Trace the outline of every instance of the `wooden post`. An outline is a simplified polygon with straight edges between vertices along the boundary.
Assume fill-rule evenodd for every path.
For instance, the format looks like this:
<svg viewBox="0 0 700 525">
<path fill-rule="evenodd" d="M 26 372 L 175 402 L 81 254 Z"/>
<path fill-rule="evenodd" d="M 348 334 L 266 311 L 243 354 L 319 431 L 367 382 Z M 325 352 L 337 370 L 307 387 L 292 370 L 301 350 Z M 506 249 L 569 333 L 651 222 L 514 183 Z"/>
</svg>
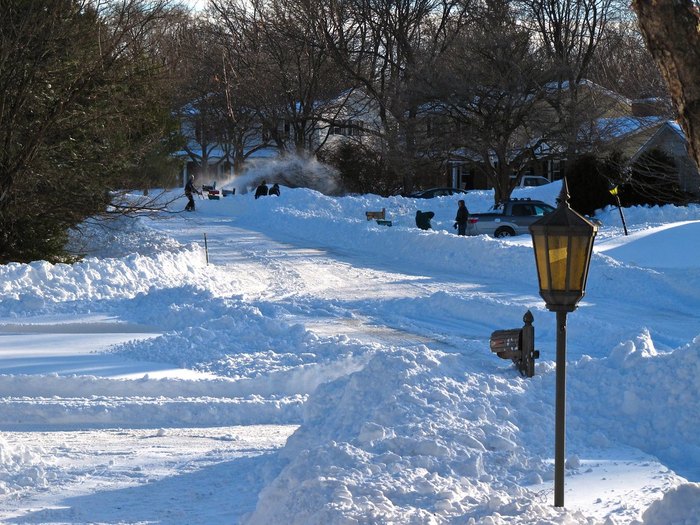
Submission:
<svg viewBox="0 0 700 525">
<path fill-rule="evenodd" d="M 499 330 L 492 332 L 490 340 L 490 349 L 501 358 L 506 359 L 511 359 L 521 374 L 526 377 L 533 377 L 535 373 L 535 359 L 539 358 L 539 351 L 535 350 L 534 346 L 535 338 L 533 323 L 534 318 L 530 311 L 527 311 L 523 318 L 525 324 L 522 328 Z"/>
<path fill-rule="evenodd" d="M 531 312 L 528 309 L 523 318 L 524 326 L 521 332 L 521 349 L 522 353 L 520 370 L 522 374 L 528 377 L 533 377 L 535 373 L 535 359 L 538 355 L 535 350 L 534 345 L 535 338 L 533 322 L 534 318 Z"/>
<path fill-rule="evenodd" d="M 617 206 L 620 214 L 624 232 L 625 236 L 629 235 L 628 234 L 624 215 L 622 209 L 620 200 L 619 195 L 615 192 L 615 197 Z"/>
</svg>

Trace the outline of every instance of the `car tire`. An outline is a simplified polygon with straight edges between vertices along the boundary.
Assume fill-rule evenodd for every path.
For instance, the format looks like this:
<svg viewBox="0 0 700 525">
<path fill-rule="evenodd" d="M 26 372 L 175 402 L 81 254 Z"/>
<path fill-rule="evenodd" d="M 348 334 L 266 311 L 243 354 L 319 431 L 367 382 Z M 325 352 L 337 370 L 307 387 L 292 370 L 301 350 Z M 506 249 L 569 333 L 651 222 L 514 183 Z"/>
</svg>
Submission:
<svg viewBox="0 0 700 525">
<path fill-rule="evenodd" d="M 515 232 L 512 228 L 504 226 L 497 229 L 494 233 L 494 237 L 499 238 L 503 238 L 508 237 L 515 236 Z"/>
</svg>

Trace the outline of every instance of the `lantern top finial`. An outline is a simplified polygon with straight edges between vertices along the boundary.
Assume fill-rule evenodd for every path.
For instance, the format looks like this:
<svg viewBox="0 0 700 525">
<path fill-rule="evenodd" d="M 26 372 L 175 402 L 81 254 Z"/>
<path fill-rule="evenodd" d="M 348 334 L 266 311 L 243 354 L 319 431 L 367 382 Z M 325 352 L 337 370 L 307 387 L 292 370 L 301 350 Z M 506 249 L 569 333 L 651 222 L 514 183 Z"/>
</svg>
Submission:
<svg viewBox="0 0 700 525">
<path fill-rule="evenodd" d="M 570 196 L 567 179 L 565 176 L 562 181 L 562 184 L 559 196 L 557 198 L 557 202 L 558 206 L 564 206 L 569 207 L 569 202 Z"/>
</svg>

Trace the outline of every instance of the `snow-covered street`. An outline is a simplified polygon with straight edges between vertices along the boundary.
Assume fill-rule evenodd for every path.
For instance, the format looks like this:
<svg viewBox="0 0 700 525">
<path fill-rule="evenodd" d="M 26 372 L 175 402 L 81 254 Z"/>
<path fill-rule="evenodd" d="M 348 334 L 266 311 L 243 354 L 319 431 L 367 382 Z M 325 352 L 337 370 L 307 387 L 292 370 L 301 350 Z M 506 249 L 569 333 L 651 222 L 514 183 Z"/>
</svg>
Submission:
<svg viewBox="0 0 700 525">
<path fill-rule="evenodd" d="M 233 521 L 244 512 L 252 510 L 262 479 L 254 474 L 267 468 L 270 453 L 282 445 L 296 426 L 284 425 L 250 425 L 228 427 L 139 429 L 127 428 L 91 430 L 6 432 L 4 445 L 15 449 L 28 442 L 52 460 L 41 473 L 44 483 L 3 502 L 0 508 L 4 523 L 221 523 Z M 24 486 L 31 486 L 42 478 L 32 479 L 29 472 Z"/>
<path fill-rule="evenodd" d="M 282 196 L 254 200 L 250 193 L 197 202 L 197 211 L 123 222 L 108 229 L 93 227 L 81 246 L 88 257 L 74 265 L 10 264 L 0 269 L 0 523 L 324 524 L 631 524 L 700 524 L 700 446 L 697 439 L 700 385 L 700 245 L 700 206 L 626 209 L 630 237 L 622 235 L 617 209 L 603 212 L 586 298 L 569 319 L 569 340 L 566 511 L 552 507 L 555 319 L 539 297 L 530 238 L 457 237 L 451 229 L 457 200 L 449 197 L 427 200 L 374 196 L 328 197 L 309 190 L 283 188 Z M 539 358 L 534 379 L 526 379 L 488 350 L 492 331 L 522 326 L 525 311 L 533 312 Z M 417 208 L 435 211 L 434 231 L 419 231 L 412 222 Z M 521 192 L 553 203 L 560 187 L 557 183 Z M 485 211 L 491 192 L 471 192 L 466 199 L 470 211 Z M 365 220 L 364 211 L 385 208 L 392 218 L 391 228 Z M 173 204 L 173 212 L 185 207 L 182 198 Z"/>
</svg>

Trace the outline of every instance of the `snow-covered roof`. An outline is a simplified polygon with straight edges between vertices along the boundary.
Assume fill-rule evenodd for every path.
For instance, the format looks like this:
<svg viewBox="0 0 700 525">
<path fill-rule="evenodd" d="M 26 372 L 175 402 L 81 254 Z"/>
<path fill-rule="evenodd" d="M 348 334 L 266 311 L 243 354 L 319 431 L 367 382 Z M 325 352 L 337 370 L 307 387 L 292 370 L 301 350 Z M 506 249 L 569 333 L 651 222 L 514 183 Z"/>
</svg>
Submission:
<svg viewBox="0 0 700 525">
<path fill-rule="evenodd" d="M 583 129 L 582 133 L 592 132 L 600 139 L 606 141 L 615 140 L 641 132 L 660 125 L 664 122 L 664 118 L 656 116 L 645 117 L 623 116 L 625 117 L 602 118 L 594 120 L 593 128 Z"/>
<path fill-rule="evenodd" d="M 591 90 L 602 94 L 612 99 L 627 105 L 631 105 L 631 100 L 621 94 L 606 88 L 594 82 L 587 79 L 583 79 L 579 82 L 579 86 L 590 88 Z M 546 84 L 545 87 L 548 91 L 553 93 L 560 90 L 568 90 L 570 86 L 569 81 L 558 82 L 554 81 Z"/>
<path fill-rule="evenodd" d="M 637 159 L 646 151 L 655 144 L 660 135 L 666 130 L 671 130 L 681 141 L 686 142 L 686 136 L 678 122 L 674 120 L 666 120 L 649 139 L 645 141 L 631 157 L 630 161 L 633 162 Z"/>
</svg>

